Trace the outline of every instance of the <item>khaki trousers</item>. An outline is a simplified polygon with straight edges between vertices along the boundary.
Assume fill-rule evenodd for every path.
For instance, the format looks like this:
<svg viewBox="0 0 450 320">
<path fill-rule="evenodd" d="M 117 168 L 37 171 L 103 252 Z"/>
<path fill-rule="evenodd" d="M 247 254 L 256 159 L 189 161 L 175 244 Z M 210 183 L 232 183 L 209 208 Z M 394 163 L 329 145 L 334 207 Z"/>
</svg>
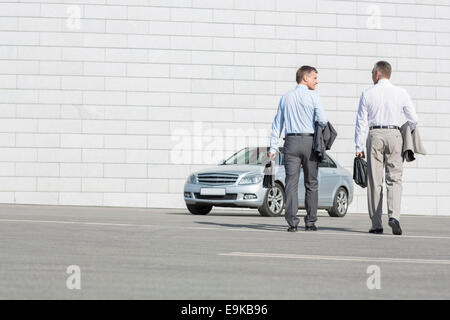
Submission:
<svg viewBox="0 0 450 320">
<path fill-rule="evenodd" d="M 367 142 L 367 162 L 368 186 L 367 190 L 368 194 L 368 208 L 373 228 L 382 228 L 382 211 L 383 189 L 383 175 L 385 170 L 385 175 L 387 194 L 387 200 L 388 216 L 400 220 L 401 195 L 402 191 L 402 175 L 403 171 L 402 148 L 402 137 L 400 131 L 396 129 L 374 129 L 369 131 Z"/>
</svg>

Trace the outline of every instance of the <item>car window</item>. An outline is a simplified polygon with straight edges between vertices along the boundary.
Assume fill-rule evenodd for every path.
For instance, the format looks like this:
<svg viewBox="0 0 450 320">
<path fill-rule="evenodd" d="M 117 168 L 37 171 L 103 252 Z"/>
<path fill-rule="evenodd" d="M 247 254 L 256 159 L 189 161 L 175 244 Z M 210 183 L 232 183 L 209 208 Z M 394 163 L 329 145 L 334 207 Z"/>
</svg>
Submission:
<svg viewBox="0 0 450 320">
<path fill-rule="evenodd" d="M 319 164 L 319 167 L 336 168 L 337 167 L 333 160 L 327 156 L 326 156 L 324 160 L 324 161 Z"/>
<path fill-rule="evenodd" d="M 336 164 L 331 158 L 327 157 L 329 163 L 329 167 L 333 168 L 337 168 L 337 165 Z"/>
<path fill-rule="evenodd" d="M 329 167 L 329 163 L 328 159 L 329 161 L 328 157 L 324 157 L 326 158 L 321 162 L 319 162 L 319 168 L 327 168 Z"/>
<path fill-rule="evenodd" d="M 264 164 L 267 160 L 267 154 L 270 148 L 264 147 L 247 147 L 242 149 L 229 158 L 224 162 L 224 165 L 228 165 L 237 164 L 241 165 L 244 164 Z"/>
<path fill-rule="evenodd" d="M 257 163 L 260 164 L 261 164 L 266 161 L 267 157 L 267 150 L 264 149 L 266 148 L 261 148 L 259 151 L 258 149 L 256 153 L 257 155 Z"/>
</svg>

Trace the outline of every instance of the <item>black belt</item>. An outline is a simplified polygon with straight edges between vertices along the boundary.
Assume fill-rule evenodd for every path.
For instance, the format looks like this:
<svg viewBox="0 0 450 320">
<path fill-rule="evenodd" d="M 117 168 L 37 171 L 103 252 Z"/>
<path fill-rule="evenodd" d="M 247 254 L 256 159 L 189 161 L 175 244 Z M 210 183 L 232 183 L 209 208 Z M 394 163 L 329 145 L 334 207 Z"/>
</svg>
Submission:
<svg viewBox="0 0 450 320">
<path fill-rule="evenodd" d="M 286 136 L 312 136 L 315 134 L 311 133 L 290 133 L 286 134 Z"/>
<path fill-rule="evenodd" d="M 375 129 L 395 129 L 400 130 L 400 127 L 391 125 L 387 125 L 389 126 L 374 126 L 370 127 L 370 130 Z"/>
</svg>

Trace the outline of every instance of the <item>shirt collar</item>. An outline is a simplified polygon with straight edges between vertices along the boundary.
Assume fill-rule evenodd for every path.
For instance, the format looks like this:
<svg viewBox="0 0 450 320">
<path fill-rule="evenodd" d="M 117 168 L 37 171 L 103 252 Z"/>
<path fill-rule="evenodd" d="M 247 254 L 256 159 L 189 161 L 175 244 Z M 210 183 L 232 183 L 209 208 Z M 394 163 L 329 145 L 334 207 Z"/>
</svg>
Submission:
<svg viewBox="0 0 450 320">
<path fill-rule="evenodd" d="M 383 79 L 379 79 L 377 84 L 391 84 L 390 80 L 385 78 L 381 78 Z"/>
<path fill-rule="evenodd" d="M 308 87 L 306 85 L 302 84 L 297 84 L 296 89 L 303 88 L 301 89 L 305 88 L 303 89 L 308 89 Z"/>
</svg>

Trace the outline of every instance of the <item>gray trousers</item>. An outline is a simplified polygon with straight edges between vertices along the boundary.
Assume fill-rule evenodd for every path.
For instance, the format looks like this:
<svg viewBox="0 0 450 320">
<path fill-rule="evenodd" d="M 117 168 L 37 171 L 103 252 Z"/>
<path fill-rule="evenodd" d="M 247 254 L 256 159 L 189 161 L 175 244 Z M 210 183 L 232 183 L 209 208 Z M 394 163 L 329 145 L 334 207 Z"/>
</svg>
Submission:
<svg viewBox="0 0 450 320">
<path fill-rule="evenodd" d="M 375 129 L 369 131 L 367 142 L 368 186 L 367 190 L 368 198 L 368 209 L 373 228 L 382 228 L 382 211 L 383 189 L 383 175 L 385 174 L 386 187 L 387 191 L 387 200 L 388 216 L 400 220 L 400 211 L 402 188 L 402 174 L 403 170 L 402 151 L 402 137 L 400 131 L 396 129 Z"/>
<path fill-rule="evenodd" d="M 318 198 L 318 168 L 319 164 L 317 155 L 313 150 L 313 136 L 286 136 L 283 148 L 284 158 L 284 162 L 286 177 L 286 199 L 285 218 L 289 226 L 296 227 L 299 223 L 299 218 L 296 216 L 298 211 L 298 188 L 300 172 L 300 168 L 303 167 L 304 175 L 305 197 L 305 206 L 307 213 L 304 219 L 306 227 L 314 225 L 317 220 Z"/>
</svg>

